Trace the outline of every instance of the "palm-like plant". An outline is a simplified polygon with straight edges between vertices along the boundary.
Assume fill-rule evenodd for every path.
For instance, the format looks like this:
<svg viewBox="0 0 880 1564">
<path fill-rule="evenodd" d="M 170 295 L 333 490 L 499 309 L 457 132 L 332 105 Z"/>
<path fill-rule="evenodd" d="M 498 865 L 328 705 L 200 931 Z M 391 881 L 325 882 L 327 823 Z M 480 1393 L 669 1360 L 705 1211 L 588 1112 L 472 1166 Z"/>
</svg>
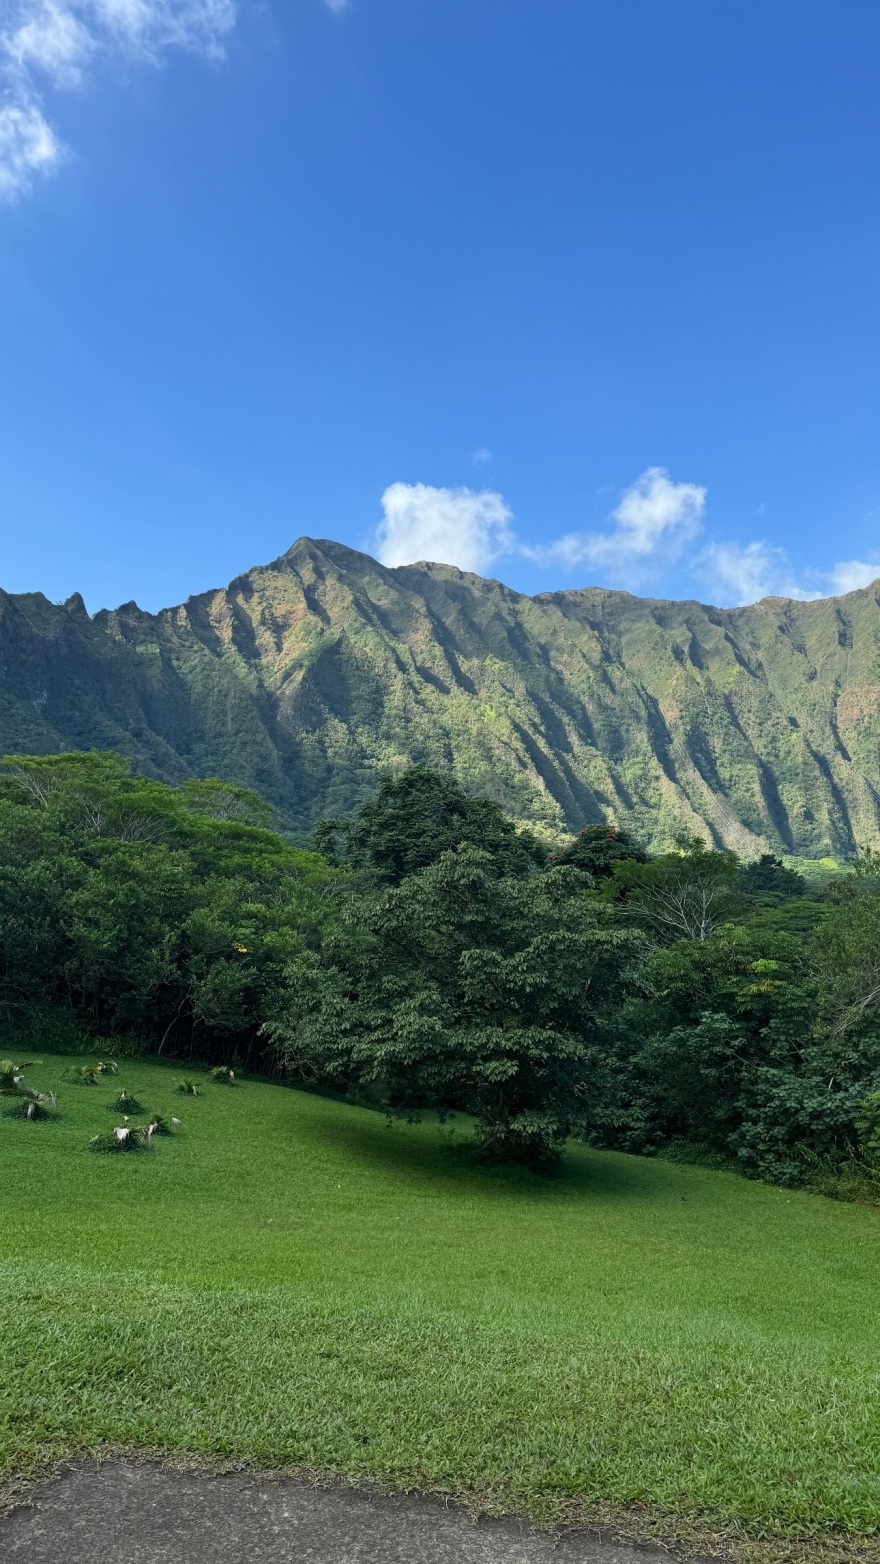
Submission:
<svg viewBox="0 0 880 1564">
<path fill-rule="evenodd" d="M 180 1094 L 186 1095 L 194 1097 L 199 1095 L 199 1089 L 196 1083 L 193 1079 L 187 1077 L 180 1080 L 176 1083 L 176 1091 Z"/>
<path fill-rule="evenodd" d="M 118 1067 L 114 1060 L 100 1061 L 94 1064 L 70 1065 L 62 1074 L 61 1079 L 71 1084 L 87 1086 L 97 1086 L 102 1075 L 118 1075 Z"/>
<path fill-rule="evenodd" d="M 114 1101 L 108 1105 L 112 1111 L 131 1116 L 140 1114 L 145 1111 L 138 1099 L 123 1089 Z"/>
<path fill-rule="evenodd" d="M 211 1078 L 215 1083 L 233 1086 L 237 1083 L 234 1070 L 230 1067 L 226 1066 L 217 1066 L 211 1070 Z"/>
<path fill-rule="evenodd" d="M 115 1127 L 112 1131 L 99 1134 L 90 1139 L 88 1148 L 97 1153 L 117 1153 L 138 1152 L 151 1149 L 153 1129 L 128 1125 L 126 1121 L 120 1126 Z"/>
<path fill-rule="evenodd" d="M 156 1113 L 151 1116 L 147 1129 L 149 1135 L 169 1136 L 173 1134 L 173 1127 L 178 1127 L 181 1123 L 180 1119 L 172 1116 L 170 1121 L 160 1114 Z"/>
<path fill-rule="evenodd" d="M 11 1116 L 29 1120 L 47 1119 L 55 1109 L 57 1101 L 55 1093 L 43 1093 L 29 1086 L 23 1079 L 23 1072 L 38 1061 L 27 1061 L 17 1066 L 11 1059 L 0 1060 L 0 1096 L 17 1099 L 15 1106 L 10 1110 Z"/>
</svg>

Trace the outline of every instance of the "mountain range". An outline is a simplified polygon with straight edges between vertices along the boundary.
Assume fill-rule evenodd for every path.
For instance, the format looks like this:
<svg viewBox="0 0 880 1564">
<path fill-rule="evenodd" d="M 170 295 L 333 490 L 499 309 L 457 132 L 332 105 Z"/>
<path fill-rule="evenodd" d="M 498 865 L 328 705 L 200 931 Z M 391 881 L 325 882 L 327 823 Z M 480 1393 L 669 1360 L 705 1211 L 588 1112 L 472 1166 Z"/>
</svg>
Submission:
<svg viewBox="0 0 880 1564">
<path fill-rule="evenodd" d="M 277 560 L 153 615 L 131 602 L 90 616 L 79 594 L 55 605 L 38 593 L 0 595 L 0 748 L 6 753 L 48 753 L 87 748 L 116 749 L 141 770 L 170 782 L 211 774 L 253 787 L 274 804 L 284 828 L 301 837 L 322 817 L 347 815 L 373 792 L 379 772 L 417 762 L 455 772 L 466 788 L 493 796 L 516 818 L 555 838 L 603 817 L 626 825 L 655 850 L 679 834 L 699 834 L 750 857 L 767 849 L 806 857 L 843 856 L 880 837 L 880 582 L 845 596 L 806 602 L 772 598 L 734 609 L 650 599 L 593 587 L 527 596 L 454 567 L 426 562 L 392 569 L 335 542 L 302 538 Z"/>
</svg>

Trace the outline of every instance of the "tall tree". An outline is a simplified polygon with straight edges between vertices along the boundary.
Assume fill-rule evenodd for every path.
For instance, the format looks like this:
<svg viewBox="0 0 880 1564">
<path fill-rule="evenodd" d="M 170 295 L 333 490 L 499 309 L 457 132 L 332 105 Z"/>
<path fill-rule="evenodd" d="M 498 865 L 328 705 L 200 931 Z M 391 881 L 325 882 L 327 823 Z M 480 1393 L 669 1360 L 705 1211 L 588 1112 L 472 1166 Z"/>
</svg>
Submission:
<svg viewBox="0 0 880 1564">
<path fill-rule="evenodd" d="M 372 1089 L 393 1112 L 412 1112 L 426 1106 L 462 1108 L 475 1116 L 484 1152 L 537 1164 L 556 1156 L 569 1135 L 583 1131 L 590 1122 L 596 1047 L 607 1011 L 619 1002 L 628 982 L 639 937 L 616 926 L 609 908 L 584 894 L 582 875 L 562 868 L 526 880 L 500 877 L 494 856 L 466 842 L 370 903 L 355 907 L 347 937 L 330 942 L 322 956 L 301 957 L 290 964 L 286 999 L 270 1031 L 281 1059 L 290 1072 Z"/>
<path fill-rule="evenodd" d="M 387 776 L 382 780 L 376 798 L 363 806 L 351 821 L 326 820 L 316 830 L 313 843 L 333 864 L 343 863 L 365 872 L 380 885 L 395 885 L 437 861 L 443 853 L 467 843 L 478 847 L 491 861 L 494 874 L 524 876 L 545 858 L 544 851 L 531 832 L 518 830 L 497 804 L 487 798 L 469 796 L 453 777 L 422 767 L 412 767 L 397 777 Z"/>
</svg>

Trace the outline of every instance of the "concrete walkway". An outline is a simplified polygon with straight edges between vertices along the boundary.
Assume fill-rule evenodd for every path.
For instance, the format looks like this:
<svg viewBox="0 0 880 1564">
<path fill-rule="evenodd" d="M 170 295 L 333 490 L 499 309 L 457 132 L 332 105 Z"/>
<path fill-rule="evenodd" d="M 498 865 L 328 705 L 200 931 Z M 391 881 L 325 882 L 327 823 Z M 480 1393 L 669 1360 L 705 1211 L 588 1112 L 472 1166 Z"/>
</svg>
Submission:
<svg viewBox="0 0 880 1564">
<path fill-rule="evenodd" d="M 169 1469 L 157 1464 L 115 1461 L 100 1467 L 80 1465 L 33 1485 L 24 1504 L 0 1521 L 0 1558 L 4 1564 L 658 1564 L 671 1558 L 665 1551 L 605 1540 L 596 1535 L 568 1534 L 560 1538 L 528 1530 L 515 1521 L 473 1523 L 461 1509 L 424 1497 L 388 1497 L 345 1488 L 314 1488 L 295 1480 L 245 1472 L 215 1476 Z"/>
</svg>

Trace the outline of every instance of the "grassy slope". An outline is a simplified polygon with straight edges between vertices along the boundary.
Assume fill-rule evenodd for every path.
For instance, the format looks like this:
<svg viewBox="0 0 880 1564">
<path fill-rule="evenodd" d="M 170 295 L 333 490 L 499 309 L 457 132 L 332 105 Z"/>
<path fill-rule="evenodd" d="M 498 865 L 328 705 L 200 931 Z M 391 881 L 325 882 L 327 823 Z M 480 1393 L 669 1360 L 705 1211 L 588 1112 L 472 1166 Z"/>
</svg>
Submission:
<svg viewBox="0 0 880 1564">
<path fill-rule="evenodd" d="M 249 1081 L 233 1091 L 209 1084 L 197 1101 L 172 1096 L 173 1070 L 157 1064 L 124 1063 L 118 1080 L 93 1090 L 61 1086 L 59 1122 L 31 1125 L 0 1117 L 0 1177 L 8 1219 L 2 1225 L 0 1469 L 24 1472 L 53 1451 L 110 1442 L 315 1465 L 492 1497 L 547 1517 L 571 1501 L 624 1506 L 634 1502 L 755 1531 L 870 1530 L 880 1522 L 877 1297 L 880 1274 L 880 1213 L 666 1163 L 575 1149 L 562 1179 L 552 1182 L 475 1168 L 470 1153 L 430 1127 L 388 1130 L 379 1116 L 284 1088 Z M 84 1149 L 88 1136 L 114 1122 L 105 1105 L 122 1084 L 152 1108 L 180 1113 L 185 1129 L 144 1156 L 97 1158 Z M 33 1082 L 54 1085 L 66 1061 L 45 1058 Z"/>
</svg>

